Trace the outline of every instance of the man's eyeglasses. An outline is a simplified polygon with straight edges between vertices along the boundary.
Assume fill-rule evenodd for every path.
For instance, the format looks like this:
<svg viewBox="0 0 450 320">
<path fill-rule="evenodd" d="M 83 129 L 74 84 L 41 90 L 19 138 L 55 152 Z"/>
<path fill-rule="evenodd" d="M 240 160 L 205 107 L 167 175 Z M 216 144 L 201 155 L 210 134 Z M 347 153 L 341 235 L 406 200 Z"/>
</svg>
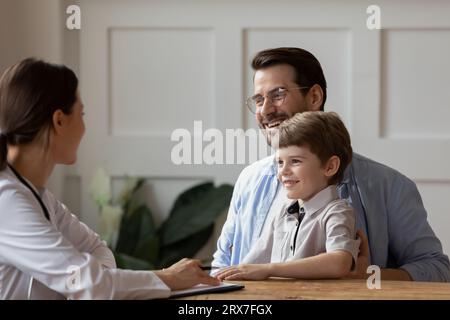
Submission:
<svg viewBox="0 0 450 320">
<path fill-rule="evenodd" d="M 271 104 L 277 107 L 279 107 L 283 104 L 286 97 L 289 91 L 289 90 L 300 89 L 307 89 L 310 87 L 301 86 L 303 87 L 292 87 L 288 88 L 280 87 L 274 89 L 268 92 L 265 96 L 258 94 L 248 98 L 246 101 L 246 105 L 251 112 L 255 114 L 260 113 L 263 106 L 267 97 Z"/>
</svg>

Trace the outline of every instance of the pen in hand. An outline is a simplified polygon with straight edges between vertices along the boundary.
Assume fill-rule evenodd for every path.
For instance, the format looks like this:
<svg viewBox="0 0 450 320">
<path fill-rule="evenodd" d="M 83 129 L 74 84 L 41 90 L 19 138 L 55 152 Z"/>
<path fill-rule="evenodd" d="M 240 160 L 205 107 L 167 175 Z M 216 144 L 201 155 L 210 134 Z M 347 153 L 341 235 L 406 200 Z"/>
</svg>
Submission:
<svg viewBox="0 0 450 320">
<path fill-rule="evenodd" d="M 210 266 L 200 266 L 201 269 L 206 271 L 208 270 L 219 269 L 218 267 Z"/>
</svg>

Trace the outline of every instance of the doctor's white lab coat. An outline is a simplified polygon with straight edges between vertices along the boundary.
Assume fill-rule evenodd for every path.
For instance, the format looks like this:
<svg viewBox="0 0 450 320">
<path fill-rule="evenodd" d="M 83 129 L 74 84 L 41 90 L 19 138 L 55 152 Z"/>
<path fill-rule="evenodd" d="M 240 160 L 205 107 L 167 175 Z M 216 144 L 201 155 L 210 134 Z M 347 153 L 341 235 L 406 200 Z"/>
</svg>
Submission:
<svg viewBox="0 0 450 320">
<path fill-rule="evenodd" d="M 50 221 L 47 220 L 39 203 L 30 190 L 20 182 L 10 168 L 0 171 L 0 299 L 140 299 L 163 298 L 170 296 L 170 289 L 151 271 L 136 271 L 117 269 L 113 254 L 99 236 L 80 221 L 46 189 L 36 190 L 41 197 L 49 213 Z"/>
</svg>

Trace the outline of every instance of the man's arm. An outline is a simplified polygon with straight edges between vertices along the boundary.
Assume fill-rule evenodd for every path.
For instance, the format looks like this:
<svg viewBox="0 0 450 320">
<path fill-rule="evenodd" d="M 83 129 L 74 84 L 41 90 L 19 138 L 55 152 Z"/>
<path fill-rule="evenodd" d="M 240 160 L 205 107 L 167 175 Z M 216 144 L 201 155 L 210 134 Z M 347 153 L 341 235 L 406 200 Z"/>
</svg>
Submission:
<svg viewBox="0 0 450 320">
<path fill-rule="evenodd" d="M 357 233 L 358 237 L 361 239 L 358 257 L 355 265 L 355 269 L 346 276 L 346 278 L 359 279 L 367 279 L 370 274 L 367 273 L 367 269 L 369 265 L 369 246 L 367 238 L 362 231 L 363 230 L 358 230 Z M 381 271 L 381 279 L 384 280 L 412 281 L 413 279 L 407 271 L 400 268 L 399 269 L 383 268 Z"/>
<path fill-rule="evenodd" d="M 381 280 L 388 280 L 407 281 L 411 281 L 413 280 L 409 273 L 407 271 L 400 268 L 399 269 L 395 269 L 385 268 L 386 269 L 381 269 Z"/>
<path fill-rule="evenodd" d="M 443 253 L 441 243 L 434 233 L 427 220 L 427 214 L 416 186 L 411 180 L 399 174 L 392 185 L 396 189 L 392 189 L 389 195 L 388 207 L 389 249 L 396 261 L 395 261 L 399 267 L 395 273 L 387 271 L 386 276 L 399 275 L 399 272 L 408 272 L 413 281 L 431 281 L 450 282 L 450 263 L 448 257 Z"/>
<path fill-rule="evenodd" d="M 234 235 L 236 214 L 234 210 L 233 200 L 234 196 L 233 195 L 228 212 L 227 218 L 224 224 L 220 235 L 217 242 L 217 249 L 213 256 L 212 266 L 220 268 L 232 265 L 231 264 L 231 259 L 232 247 Z"/>
<path fill-rule="evenodd" d="M 227 218 L 224 224 L 220 235 L 217 242 L 217 249 L 213 256 L 212 266 L 220 268 L 230 266 L 231 264 L 231 259 L 232 249 L 235 232 L 236 216 L 239 206 L 239 199 L 241 195 L 240 183 L 241 177 L 240 175 L 234 187 L 233 192 L 228 212 Z"/>
</svg>

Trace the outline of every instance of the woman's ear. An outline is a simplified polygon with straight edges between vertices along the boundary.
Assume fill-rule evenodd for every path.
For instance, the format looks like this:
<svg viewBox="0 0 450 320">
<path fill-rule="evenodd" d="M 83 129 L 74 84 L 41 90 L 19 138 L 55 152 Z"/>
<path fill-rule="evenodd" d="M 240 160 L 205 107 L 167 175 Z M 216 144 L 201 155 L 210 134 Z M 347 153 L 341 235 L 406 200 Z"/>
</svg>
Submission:
<svg viewBox="0 0 450 320">
<path fill-rule="evenodd" d="M 325 166 L 325 176 L 328 178 L 330 178 L 336 174 L 339 169 L 340 165 L 340 158 L 334 155 L 335 156 L 330 157 Z"/>
<path fill-rule="evenodd" d="M 63 114 L 62 110 L 58 109 L 53 114 L 52 120 L 53 124 L 53 129 L 54 127 L 55 134 L 59 134 L 62 132 L 65 121 L 64 112 Z"/>
<path fill-rule="evenodd" d="M 311 111 L 320 111 L 323 101 L 323 95 L 324 97 L 323 91 L 320 85 L 316 84 L 314 84 L 309 90 L 306 97 L 309 106 L 308 110 Z"/>
</svg>

